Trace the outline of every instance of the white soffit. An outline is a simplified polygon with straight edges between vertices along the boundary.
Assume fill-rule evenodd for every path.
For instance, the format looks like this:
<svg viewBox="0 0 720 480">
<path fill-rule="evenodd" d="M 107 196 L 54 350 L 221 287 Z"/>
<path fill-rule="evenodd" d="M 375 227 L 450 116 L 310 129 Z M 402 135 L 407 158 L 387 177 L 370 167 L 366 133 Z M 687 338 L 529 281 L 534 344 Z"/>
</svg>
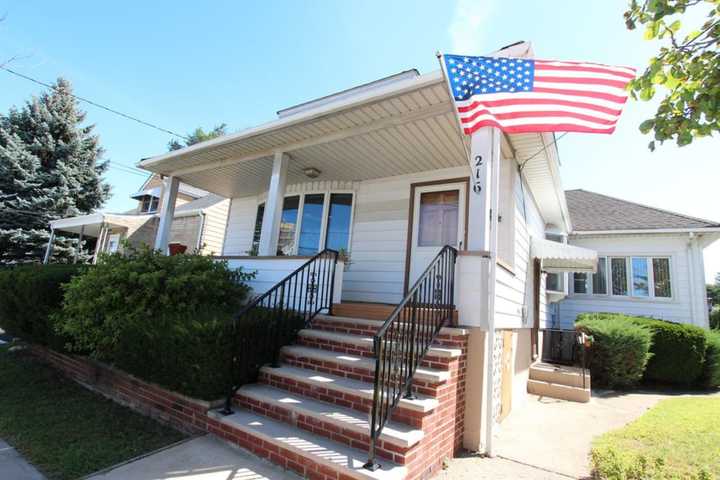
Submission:
<svg viewBox="0 0 720 480">
<path fill-rule="evenodd" d="M 535 237 L 531 237 L 531 257 L 542 260 L 542 267 L 544 271 L 553 272 L 584 272 L 595 273 L 597 266 L 597 252 L 589 249 L 557 242 Z"/>
</svg>

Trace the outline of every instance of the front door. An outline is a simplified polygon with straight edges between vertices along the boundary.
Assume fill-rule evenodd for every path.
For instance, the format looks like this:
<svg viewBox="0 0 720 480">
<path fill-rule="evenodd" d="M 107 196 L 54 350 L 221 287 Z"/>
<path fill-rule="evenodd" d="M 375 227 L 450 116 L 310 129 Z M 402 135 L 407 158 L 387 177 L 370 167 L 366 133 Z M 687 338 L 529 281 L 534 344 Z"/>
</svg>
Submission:
<svg viewBox="0 0 720 480">
<path fill-rule="evenodd" d="M 413 223 L 411 231 L 411 247 L 409 267 L 408 290 L 412 286 L 433 259 L 446 244 L 460 249 L 465 236 L 466 200 L 466 181 L 443 184 L 422 186 L 414 188 L 413 211 Z"/>
</svg>

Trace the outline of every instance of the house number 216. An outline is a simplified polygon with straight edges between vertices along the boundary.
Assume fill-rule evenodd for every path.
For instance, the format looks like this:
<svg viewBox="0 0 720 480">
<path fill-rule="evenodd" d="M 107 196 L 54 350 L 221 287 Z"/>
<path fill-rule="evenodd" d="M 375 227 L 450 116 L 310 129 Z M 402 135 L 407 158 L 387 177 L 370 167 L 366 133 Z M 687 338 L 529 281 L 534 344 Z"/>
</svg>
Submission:
<svg viewBox="0 0 720 480">
<path fill-rule="evenodd" d="M 476 155 L 474 158 L 474 165 L 473 186 L 473 190 L 476 194 L 480 194 L 483 188 L 481 182 L 482 175 L 481 170 L 484 165 L 484 161 L 482 155 Z"/>
</svg>

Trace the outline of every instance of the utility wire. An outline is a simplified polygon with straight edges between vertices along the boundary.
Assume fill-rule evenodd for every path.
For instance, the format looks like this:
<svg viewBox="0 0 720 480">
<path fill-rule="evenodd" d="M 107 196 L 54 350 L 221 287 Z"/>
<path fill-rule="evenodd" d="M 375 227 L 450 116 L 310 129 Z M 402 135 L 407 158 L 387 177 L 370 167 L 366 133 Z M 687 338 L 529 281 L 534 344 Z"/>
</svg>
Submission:
<svg viewBox="0 0 720 480">
<path fill-rule="evenodd" d="M 75 99 L 89 104 L 125 118 L 149 127 L 172 135 L 186 140 L 190 140 L 187 136 L 183 135 L 142 120 L 138 118 L 121 112 L 93 101 L 73 94 L 69 94 Z M 0 65 L 0 69 L 4 70 L 11 74 L 45 87 L 57 92 L 57 88 L 49 84 L 11 69 L 2 64 Z"/>
<path fill-rule="evenodd" d="M 519 166 L 521 172 L 529 161 L 536 157 L 540 154 L 544 152 L 550 147 L 557 144 L 557 142 L 570 132 L 565 132 L 556 138 L 548 145 L 546 145 L 535 153 L 526 159 L 521 162 Z"/>
</svg>

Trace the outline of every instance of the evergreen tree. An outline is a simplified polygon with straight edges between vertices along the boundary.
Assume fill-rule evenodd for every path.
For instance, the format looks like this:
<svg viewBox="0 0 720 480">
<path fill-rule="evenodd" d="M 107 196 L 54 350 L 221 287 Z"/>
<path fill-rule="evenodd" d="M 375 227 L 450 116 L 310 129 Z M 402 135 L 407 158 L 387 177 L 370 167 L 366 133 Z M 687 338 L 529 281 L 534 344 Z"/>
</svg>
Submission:
<svg viewBox="0 0 720 480">
<path fill-rule="evenodd" d="M 102 205 L 109 195 L 109 186 L 100 178 L 107 168 L 107 162 L 101 160 L 103 153 L 98 136 L 93 133 L 94 125 L 82 125 L 87 114 L 79 109 L 76 99 L 71 96 L 72 88 L 67 80 L 59 79 L 53 89 L 29 100 L 21 109 L 11 108 L 7 115 L 0 114 L 0 264 L 37 262 L 42 259 L 49 237 L 49 222 L 61 218 L 91 213 Z M 69 261 L 74 255 L 78 239 L 57 236 L 53 249 L 53 261 Z"/>
<path fill-rule="evenodd" d="M 184 143 L 182 143 L 176 139 L 172 139 L 168 144 L 169 151 L 178 150 L 182 148 L 225 135 L 227 134 L 227 125 L 223 123 L 214 127 L 213 129 L 206 132 L 202 127 L 198 127 L 192 132 L 188 134 Z"/>
</svg>

